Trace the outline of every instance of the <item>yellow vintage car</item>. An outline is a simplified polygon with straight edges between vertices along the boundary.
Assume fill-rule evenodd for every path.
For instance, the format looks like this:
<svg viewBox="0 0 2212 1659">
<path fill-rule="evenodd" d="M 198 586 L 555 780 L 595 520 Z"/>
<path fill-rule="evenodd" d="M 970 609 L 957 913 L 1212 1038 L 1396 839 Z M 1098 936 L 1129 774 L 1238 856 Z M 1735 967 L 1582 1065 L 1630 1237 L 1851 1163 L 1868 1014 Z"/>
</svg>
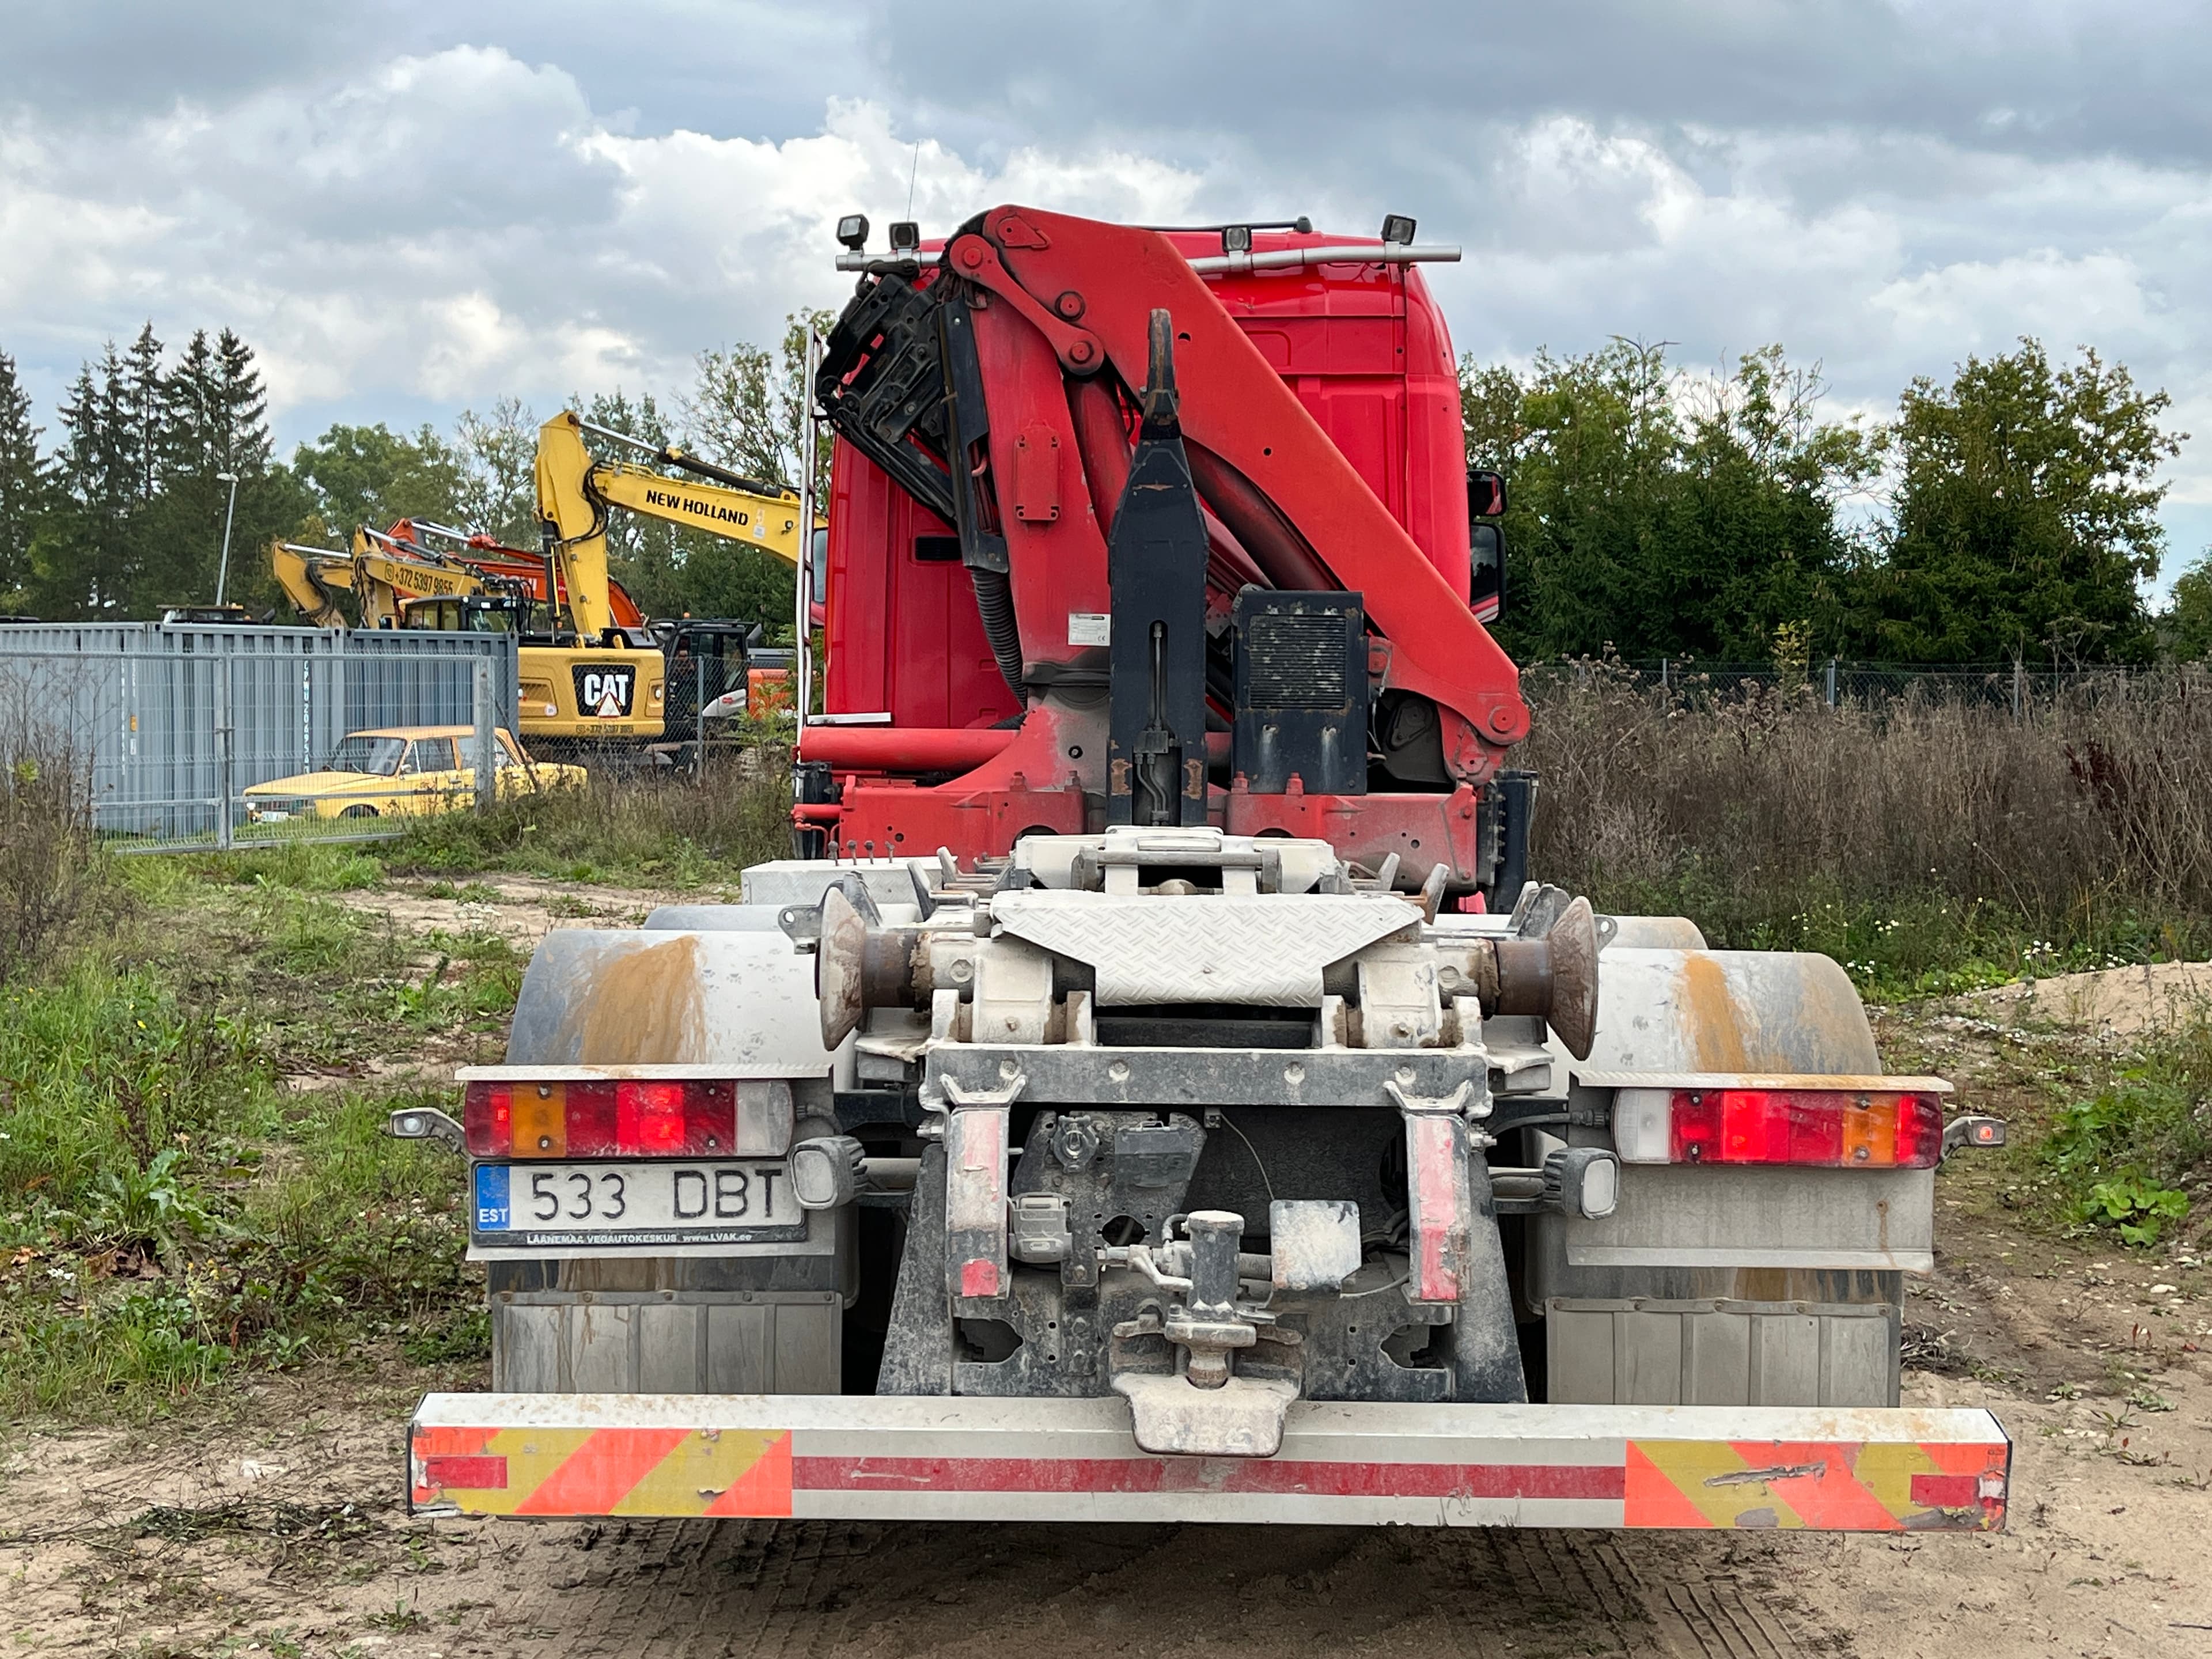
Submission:
<svg viewBox="0 0 2212 1659">
<path fill-rule="evenodd" d="M 253 785 L 244 791 L 247 822 L 274 824 L 293 820 L 427 815 L 468 807 L 474 800 L 475 768 L 468 763 L 475 728 L 464 726 L 385 727 L 350 733 L 339 742 L 327 763 L 319 770 Z M 587 774 L 580 766 L 532 762 L 507 729 L 496 730 L 495 788 L 501 799 L 536 791 L 585 787 Z"/>
</svg>

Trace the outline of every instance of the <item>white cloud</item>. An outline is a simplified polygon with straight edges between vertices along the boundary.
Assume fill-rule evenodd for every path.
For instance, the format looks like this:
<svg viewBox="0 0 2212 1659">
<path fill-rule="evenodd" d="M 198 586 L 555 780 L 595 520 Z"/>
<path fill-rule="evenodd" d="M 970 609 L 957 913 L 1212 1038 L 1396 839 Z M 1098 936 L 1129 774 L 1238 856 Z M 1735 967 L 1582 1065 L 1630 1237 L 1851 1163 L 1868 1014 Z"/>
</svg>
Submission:
<svg viewBox="0 0 2212 1659">
<path fill-rule="evenodd" d="M 2181 422 L 2207 434 L 2174 471 L 2177 501 L 2212 503 L 2212 323 L 2197 297 L 2212 250 L 2212 154 L 2195 112 L 2212 35 L 2152 8 L 2124 18 L 2062 0 L 2018 8 L 1794 8 L 1698 0 L 1626 10 L 1601 27 L 1588 12 L 1419 0 L 1373 28 L 1316 27 L 1293 0 L 1261 36 L 1213 11 L 1138 0 L 1113 17 L 997 0 L 957 0 L 947 21 L 874 1 L 854 9 L 643 0 L 617 31 L 600 4 L 399 0 L 345 12 L 258 3 L 246 27 L 147 4 L 136 25 L 49 8 L 0 64 L 0 346 L 21 358 L 46 404 L 104 336 L 234 325 L 260 351 L 286 442 L 332 419 L 438 418 L 511 392 L 543 409 L 572 391 L 677 389 L 701 347 L 776 336 L 787 311 L 841 300 L 830 228 L 841 212 L 917 218 L 937 232 L 1004 199 L 1154 223 L 1308 211 L 1326 225 L 1368 230 L 1385 208 L 1419 215 L 1424 237 L 1465 243 L 1467 262 L 1430 270 L 1461 347 L 1500 358 L 1592 349 L 1614 333 L 1675 342 L 1676 361 L 1702 370 L 1772 340 L 1826 366 L 1839 407 L 1881 411 L 1909 379 L 2036 333 L 2058 354 L 2088 341 L 2174 394 Z M 137 50 L 103 79 L 72 71 L 119 40 Z"/>
<path fill-rule="evenodd" d="M 128 333 L 144 313 L 170 333 L 204 322 L 238 327 L 260 350 L 275 411 L 353 398 L 366 412 L 392 394 L 459 406 L 512 392 L 544 404 L 574 391 L 674 387 L 697 349 L 735 338 L 772 338 L 790 309 L 836 302 L 849 282 L 832 268 L 836 217 L 857 207 L 883 223 L 908 211 L 945 226 L 997 199 L 1024 198 L 1102 216 L 1160 219 L 1188 208 L 1197 177 L 1135 152 L 1104 150 L 1069 157 L 1025 147 L 987 167 L 925 140 L 918 155 L 879 104 L 831 100 L 819 131 L 775 142 L 678 131 L 634 136 L 597 118 L 565 70 L 524 65 L 499 50 L 469 47 L 378 64 L 337 87 L 263 91 L 225 109 L 179 106 L 58 165 L 58 146 L 21 130 L 0 146 L 0 229 L 38 230 L 0 240 L 0 343 L 80 352 L 96 333 Z"/>
<path fill-rule="evenodd" d="M 1869 306 L 1893 319 L 1893 337 L 1923 354 L 1948 352 L 1960 356 L 2007 349 L 2020 335 L 2033 335 L 2057 344 L 2083 341 L 2142 340 L 2156 327 L 2142 273 L 2127 258 L 2107 252 L 2072 258 L 2046 248 L 1996 261 L 1961 261 L 1892 281 L 1869 296 Z"/>
</svg>

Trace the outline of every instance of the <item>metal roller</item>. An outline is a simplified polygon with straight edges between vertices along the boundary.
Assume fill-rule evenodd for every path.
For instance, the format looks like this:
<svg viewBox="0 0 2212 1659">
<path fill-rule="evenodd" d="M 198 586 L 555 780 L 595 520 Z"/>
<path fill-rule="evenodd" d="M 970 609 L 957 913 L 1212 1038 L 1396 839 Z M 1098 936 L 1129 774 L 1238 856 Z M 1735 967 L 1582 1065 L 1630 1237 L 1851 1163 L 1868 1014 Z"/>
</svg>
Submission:
<svg viewBox="0 0 2212 1659">
<path fill-rule="evenodd" d="M 1544 1018 L 1576 1059 L 1588 1059 L 1598 1023 L 1600 950 L 1595 917 L 1586 898 L 1569 902 L 1543 934 L 1473 941 L 1475 988 L 1486 1014 L 1533 1015 Z M 833 1049 L 860 1026 L 870 1008 L 925 1008 L 933 984 L 927 973 L 927 928 L 880 925 L 841 885 L 830 887 L 823 898 L 814 972 L 822 1041 Z"/>
</svg>

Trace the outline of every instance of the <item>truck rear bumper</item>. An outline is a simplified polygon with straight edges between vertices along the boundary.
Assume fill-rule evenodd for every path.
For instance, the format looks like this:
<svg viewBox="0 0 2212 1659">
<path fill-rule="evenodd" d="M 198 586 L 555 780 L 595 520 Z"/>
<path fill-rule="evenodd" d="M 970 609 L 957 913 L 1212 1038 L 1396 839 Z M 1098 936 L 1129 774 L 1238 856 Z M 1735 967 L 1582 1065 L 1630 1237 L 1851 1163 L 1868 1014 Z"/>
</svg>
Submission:
<svg viewBox="0 0 2212 1659">
<path fill-rule="evenodd" d="M 876 1396 L 483 1394 L 426 1395 L 410 1427 L 410 1506 L 414 1513 L 552 1518 L 732 1516 L 937 1521 L 1107 1521 L 1857 1530 L 1996 1530 L 2003 1526 L 2011 1447 L 1999 1422 L 1985 1410 L 1548 1405 L 1449 1406 L 1298 1401 L 1291 1406 L 1280 1455 L 1267 1459 L 1155 1456 L 1137 1449 L 1123 1400 Z"/>
</svg>

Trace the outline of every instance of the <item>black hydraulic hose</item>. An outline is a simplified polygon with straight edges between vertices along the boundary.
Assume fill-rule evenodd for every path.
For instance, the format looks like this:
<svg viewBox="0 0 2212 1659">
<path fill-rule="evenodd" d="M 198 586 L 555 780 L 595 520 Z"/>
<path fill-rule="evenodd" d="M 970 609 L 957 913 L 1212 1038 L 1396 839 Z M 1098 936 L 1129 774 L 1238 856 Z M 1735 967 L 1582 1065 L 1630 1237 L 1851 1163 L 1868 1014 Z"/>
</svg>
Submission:
<svg viewBox="0 0 2212 1659">
<path fill-rule="evenodd" d="M 785 484 L 755 479 L 708 462 L 670 445 L 655 453 L 660 462 L 739 490 L 772 499 L 797 494 Z"/>
<path fill-rule="evenodd" d="M 976 566 L 969 568 L 980 617 L 1000 672 L 1018 706 L 1025 710 L 1024 671 L 1018 623 L 1008 573 Z"/>
</svg>

